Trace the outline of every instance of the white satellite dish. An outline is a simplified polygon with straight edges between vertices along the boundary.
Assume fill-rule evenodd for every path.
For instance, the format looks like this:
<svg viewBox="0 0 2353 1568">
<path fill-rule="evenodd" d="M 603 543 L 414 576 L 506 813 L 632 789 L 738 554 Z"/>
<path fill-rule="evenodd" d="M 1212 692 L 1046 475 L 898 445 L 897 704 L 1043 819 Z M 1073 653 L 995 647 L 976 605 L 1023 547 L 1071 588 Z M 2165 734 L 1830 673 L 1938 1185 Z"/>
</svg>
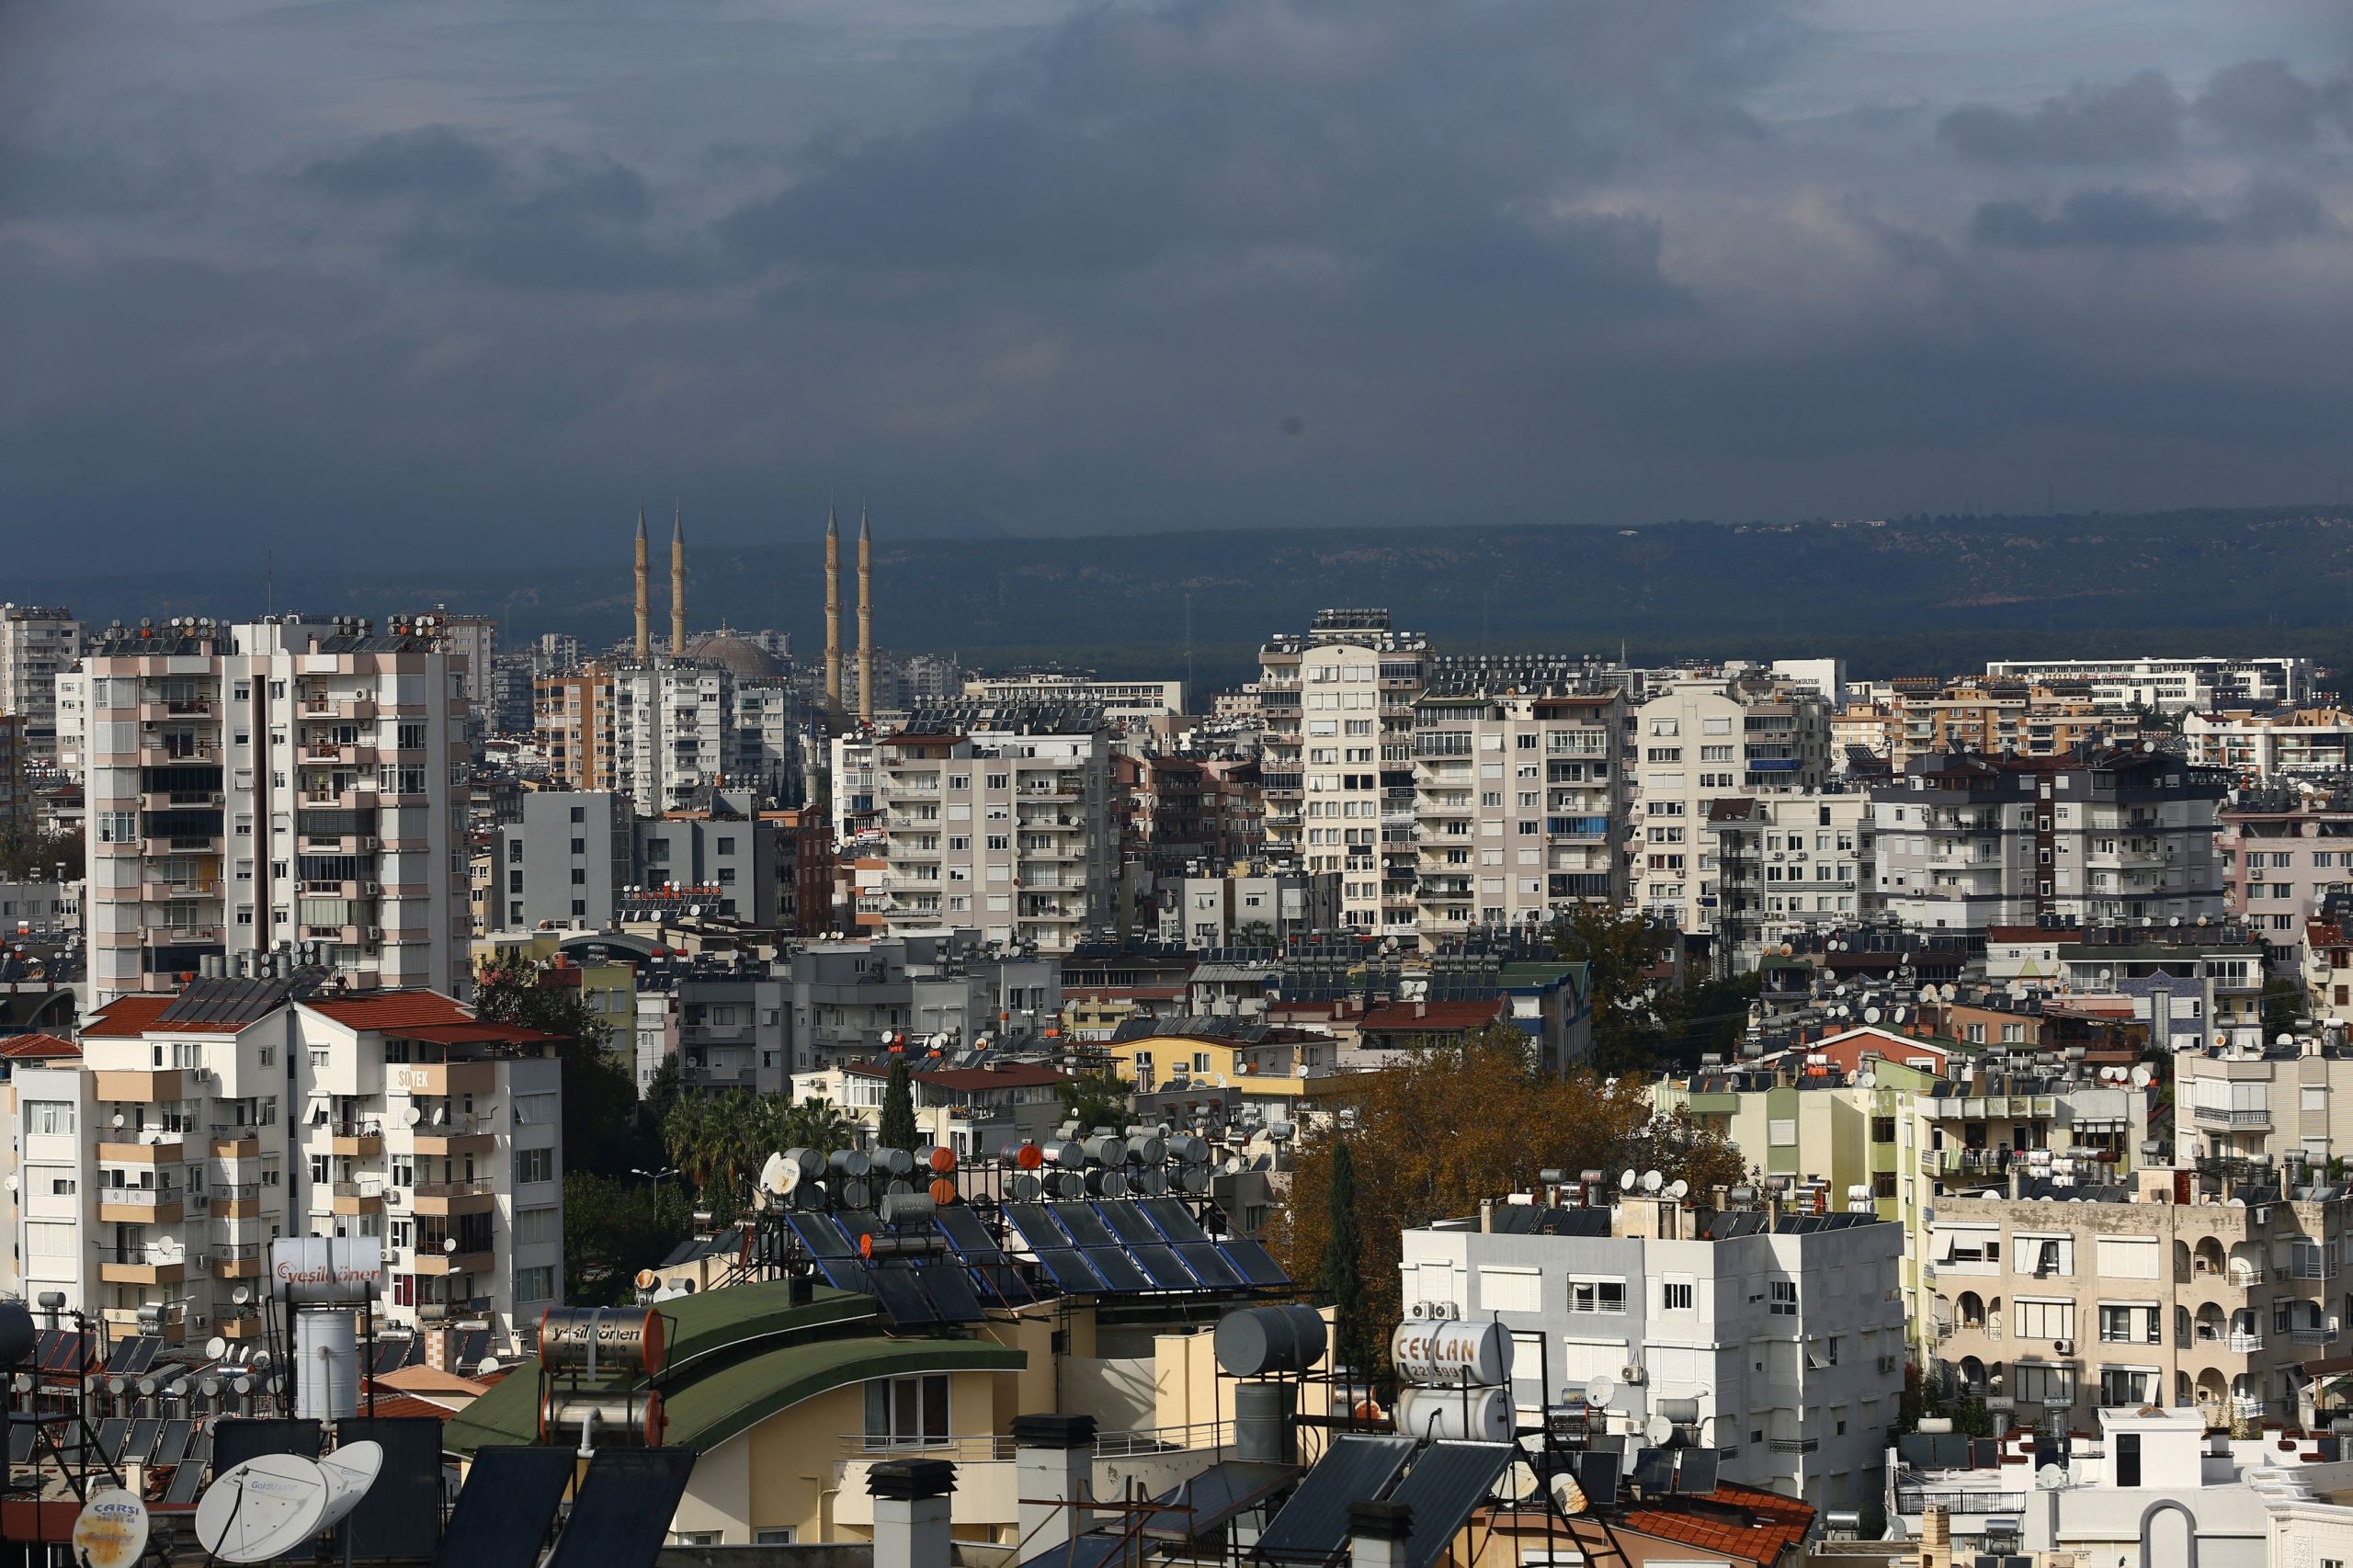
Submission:
<svg viewBox="0 0 2353 1568">
<path fill-rule="evenodd" d="M 1858 1075 L 1858 1085 L 1861 1087 L 1868 1089 L 1875 1087 L 1877 1081 L 1875 1069 L 1866 1067 Z"/>
<path fill-rule="evenodd" d="M 111 1119 L 111 1124 L 114 1129 L 120 1130 L 128 1124 L 125 1113 L 116 1112 Z"/>
<path fill-rule="evenodd" d="M 1690 1188 L 1688 1180 L 1677 1179 L 1666 1187 L 1665 1190 L 1666 1197 L 1679 1200 L 1688 1195 Z"/>
<path fill-rule="evenodd" d="M 1505 1497 L 1515 1503 L 1525 1503 L 1534 1500 L 1541 1492 L 1541 1483 L 1532 1467 L 1524 1460 L 1515 1460 L 1506 1467 L 1498 1489 Z"/>
<path fill-rule="evenodd" d="M 502 1365 L 496 1357 L 484 1357 L 478 1365 L 476 1370 L 477 1376 L 485 1377 L 494 1374 L 501 1369 Z"/>
<path fill-rule="evenodd" d="M 215 1335 L 208 1339 L 205 1346 L 205 1354 L 210 1361 L 219 1362 L 225 1358 L 228 1348 L 228 1342 L 224 1336 Z"/>
<path fill-rule="evenodd" d="M 317 1462 L 331 1492 L 318 1528 L 331 1528 L 356 1509 L 380 1474 L 383 1458 L 382 1447 L 374 1441 L 364 1440 L 343 1444 Z"/>
<path fill-rule="evenodd" d="M 1631 1192 L 1634 1187 L 1639 1178 L 1635 1171 L 1629 1169 L 1622 1173 L 1620 1183 L 1621 1190 Z"/>
<path fill-rule="evenodd" d="M 1653 1446 L 1665 1446 L 1675 1437 L 1675 1425 L 1663 1415 L 1654 1415 L 1648 1420 L 1645 1426 L 1645 1436 Z"/>
<path fill-rule="evenodd" d="M 798 1186 L 801 1173 L 798 1165 L 786 1162 L 780 1153 L 771 1153 L 762 1166 L 757 1183 L 763 1191 L 777 1196 L 789 1196 Z"/>
<path fill-rule="evenodd" d="M 423 1120 L 423 1114 L 420 1108 L 412 1103 L 404 1109 L 403 1116 L 404 1124 L 412 1128 L 416 1126 Z"/>
<path fill-rule="evenodd" d="M 233 1289 L 231 1293 L 233 1301 L 239 1305 L 244 1305 L 252 1300 L 252 1293 L 249 1287 L 240 1284 Z"/>
<path fill-rule="evenodd" d="M 1876 1024 L 1881 1021 L 1881 1009 L 1876 1006 L 1870 1006 L 1865 1008 L 1863 1015 L 1864 1020 L 1870 1024 Z"/>
<path fill-rule="evenodd" d="M 2136 1065 L 2132 1070 L 2131 1081 L 2135 1088 L 2147 1088 L 2153 1084 L 2154 1075 L 2153 1068 L 2144 1063 Z"/>
<path fill-rule="evenodd" d="M 199 1499 L 195 1516 L 198 1541 L 214 1557 L 231 1562 L 263 1562 L 304 1548 L 321 1528 L 334 1487 L 319 1463 L 292 1454 L 264 1454 L 240 1463 L 214 1481 Z"/>
<path fill-rule="evenodd" d="M 1589 1380 L 1585 1388 L 1585 1396 L 1589 1404 L 1597 1406 L 1607 1406 L 1618 1392 L 1617 1381 L 1606 1374 L 1598 1374 Z"/>
<path fill-rule="evenodd" d="M 1566 1472 L 1554 1474 L 1552 1483 L 1552 1495 L 1562 1515 L 1566 1517 L 1574 1517 L 1583 1514 L 1589 1508 L 1591 1503 L 1575 1477 Z"/>
<path fill-rule="evenodd" d="M 2064 1468 L 2055 1464 L 2040 1467 L 2036 1475 L 2036 1483 L 2039 1489 L 2045 1491 L 2056 1491 L 2065 1487 L 2069 1474 Z"/>
<path fill-rule="evenodd" d="M 73 1533 L 74 1558 L 86 1568 L 134 1568 L 143 1554 L 149 1539 L 150 1518 L 142 1498 L 118 1487 L 93 1492 L 77 1517 Z"/>
<path fill-rule="evenodd" d="M 1654 1169 L 1643 1173 L 1641 1181 L 1643 1190 L 1647 1193 L 1654 1195 L 1660 1192 L 1664 1185 L 1663 1173 Z"/>
</svg>

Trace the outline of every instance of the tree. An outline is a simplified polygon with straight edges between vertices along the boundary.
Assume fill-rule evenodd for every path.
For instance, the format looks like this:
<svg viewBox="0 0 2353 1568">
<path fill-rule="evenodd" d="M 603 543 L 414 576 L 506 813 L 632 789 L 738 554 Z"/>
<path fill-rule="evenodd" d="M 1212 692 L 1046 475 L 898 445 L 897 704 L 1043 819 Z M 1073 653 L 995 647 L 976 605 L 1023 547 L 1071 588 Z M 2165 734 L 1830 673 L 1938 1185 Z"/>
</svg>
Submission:
<svg viewBox="0 0 2353 1568">
<path fill-rule="evenodd" d="M 1341 1139 L 1333 1145 L 1326 1191 L 1327 1226 L 1318 1292 L 1319 1304 L 1335 1307 L 1334 1364 L 1362 1373 L 1370 1372 L 1378 1357 L 1365 1313 L 1363 1284 L 1359 1267 L 1363 1244 L 1357 1218 L 1357 1193 L 1353 1155 L 1349 1143 Z"/>
<path fill-rule="evenodd" d="M 894 1053 L 891 1062 L 878 1123 L 877 1142 L 881 1147 L 911 1150 L 917 1146 L 921 1137 L 915 1112 L 911 1074 L 904 1055 Z"/>
<path fill-rule="evenodd" d="M 2310 1014 L 2310 998 L 2303 984 L 2294 979 L 2272 974 L 2264 980 L 2261 999 L 2262 1028 L 2267 1041 L 2282 1033 L 2296 1033 L 2308 1024 Z"/>
<path fill-rule="evenodd" d="M 856 1141 L 857 1126 L 830 1098 L 815 1096 L 787 1108 L 779 1125 L 779 1148 L 806 1147 L 826 1153 L 852 1146 Z"/>
<path fill-rule="evenodd" d="M 1408 1051 L 1390 1067 L 1351 1081 L 1328 1102 L 1336 1116 L 1310 1129 L 1297 1146 L 1290 1199 L 1270 1229 L 1269 1240 L 1295 1279 L 1317 1280 L 1326 1251 L 1333 1210 L 1330 1194 L 1340 1143 L 1378 1152 L 1378 1159 L 1352 1163 L 1362 1306 L 1378 1355 L 1381 1328 L 1402 1315 L 1398 1267 L 1404 1229 L 1477 1213 L 1480 1203 L 1532 1187 L 1545 1168 L 1657 1169 L 1700 1190 L 1743 1183 L 1747 1170 L 1738 1150 L 1685 1118 L 1654 1110 L 1643 1079 L 1631 1075 L 1609 1079 L 1582 1067 L 1558 1078 L 1539 1074 L 1527 1036 L 1503 1025 L 1458 1046 L 1427 1046 Z"/>
<path fill-rule="evenodd" d="M 1076 1121 L 1083 1130 L 1103 1127 L 1119 1128 L 1128 1123 L 1133 1085 L 1110 1067 L 1101 1067 L 1063 1079 L 1054 1085 L 1065 1119 Z"/>
<path fill-rule="evenodd" d="M 529 1028 L 557 1037 L 555 1050 L 561 1065 L 565 1166 L 615 1176 L 653 1156 L 654 1120 L 639 1117 L 639 1098 L 629 1065 L 609 1051 L 611 1028 L 586 1003 L 578 987 L 554 982 L 552 963 L 513 957 L 486 965 L 477 975 L 474 1006 L 482 1019 Z"/>
<path fill-rule="evenodd" d="M 571 1172 L 564 1179 L 563 1221 L 567 1301 L 589 1305 L 615 1304 L 627 1297 L 637 1270 L 656 1265 L 692 1233 L 685 1192 L 676 1185 L 618 1180 L 585 1172 Z"/>
<path fill-rule="evenodd" d="M 1677 936 L 1641 915 L 1580 903 L 1563 915 L 1552 930 L 1555 948 L 1562 958 L 1587 964 L 1597 1063 L 1606 1072 L 1641 1068 L 1672 1052 L 1672 1044 L 1689 1012 L 1687 992 L 1667 983 L 1661 972 Z"/>
<path fill-rule="evenodd" d="M 61 864 L 68 880 L 83 875 L 85 864 L 84 835 L 79 828 L 44 834 L 31 830 L 18 822 L 0 828 L 0 875 L 13 881 L 49 878 Z"/>
</svg>

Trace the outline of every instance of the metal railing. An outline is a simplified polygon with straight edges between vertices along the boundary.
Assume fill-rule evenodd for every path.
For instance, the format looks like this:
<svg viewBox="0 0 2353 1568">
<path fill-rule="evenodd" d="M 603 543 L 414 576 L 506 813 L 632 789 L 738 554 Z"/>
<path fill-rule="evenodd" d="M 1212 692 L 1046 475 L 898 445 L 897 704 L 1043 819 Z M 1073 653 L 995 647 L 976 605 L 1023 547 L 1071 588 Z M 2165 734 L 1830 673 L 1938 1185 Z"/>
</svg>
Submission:
<svg viewBox="0 0 2353 1568">
<path fill-rule="evenodd" d="M 1907 1515 L 1920 1514 L 1929 1507 L 1940 1507 L 1952 1514 L 1993 1515 L 2021 1511 L 2028 1498 L 2025 1493 L 1960 1490 L 1909 1489 L 1898 1487 L 1896 1494 L 1897 1512 Z"/>
<path fill-rule="evenodd" d="M 494 1184 L 486 1178 L 462 1181 L 418 1182 L 414 1188 L 414 1195 L 418 1199 L 431 1198 L 447 1199 L 494 1195 L 495 1191 Z"/>
</svg>

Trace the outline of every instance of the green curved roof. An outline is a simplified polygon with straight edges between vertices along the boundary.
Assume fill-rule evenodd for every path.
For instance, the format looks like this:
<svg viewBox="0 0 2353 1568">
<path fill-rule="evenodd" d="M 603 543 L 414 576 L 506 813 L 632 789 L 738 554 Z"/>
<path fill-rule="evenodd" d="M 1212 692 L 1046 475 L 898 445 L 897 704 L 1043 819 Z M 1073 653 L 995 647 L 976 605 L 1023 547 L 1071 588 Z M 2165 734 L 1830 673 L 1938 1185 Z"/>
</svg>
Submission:
<svg viewBox="0 0 2353 1568">
<path fill-rule="evenodd" d="M 656 1384 L 663 1392 L 670 1444 L 707 1450 L 750 1428 L 767 1416 L 830 1390 L 880 1377 L 934 1370 L 1018 1370 L 1027 1365 L 1026 1353 L 983 1340 L 946 1338 L 891 1338 L 881 1333 L 870 1297 L 821 1288 L 813 1301 L 792 1305 L 785 1281 L 734 1286 L 663 1303 L 676 1321 L 667 1367 Z M 483 1446 L 535 1442 L 539 1379 L 534 1369 L 519 1368 L 444 1425 L 444 1449 L 467 1455 Z"/>
</svg>

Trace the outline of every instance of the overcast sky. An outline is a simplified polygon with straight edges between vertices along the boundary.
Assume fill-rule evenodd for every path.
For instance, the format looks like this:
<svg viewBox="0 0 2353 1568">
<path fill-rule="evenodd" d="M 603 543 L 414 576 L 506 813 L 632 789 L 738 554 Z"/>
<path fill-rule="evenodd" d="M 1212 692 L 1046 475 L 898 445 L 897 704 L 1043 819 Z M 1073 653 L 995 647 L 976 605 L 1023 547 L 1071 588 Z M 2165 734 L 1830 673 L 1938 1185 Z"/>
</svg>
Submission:
<svg viewBox="0 0 2353 1568">
<path fill-rule="evenodd" d="M 640 498 L 710 539 L 813 538 L 831 492 L 903 536 L 1285 524 L 1637 521 L 2256 503 L 2342 496 L 2353 399 L 2353 24 L 2337 0 L 1600 5 L 1570 0 L 402 0 L 277 5 L 233 0 L 9 0 L 0 6 L 0 514 L 17 570 L 198 564 L 264 547 L 368 564 L 471 551 L 507 562 L 622 534 Z"/>
</svg>

